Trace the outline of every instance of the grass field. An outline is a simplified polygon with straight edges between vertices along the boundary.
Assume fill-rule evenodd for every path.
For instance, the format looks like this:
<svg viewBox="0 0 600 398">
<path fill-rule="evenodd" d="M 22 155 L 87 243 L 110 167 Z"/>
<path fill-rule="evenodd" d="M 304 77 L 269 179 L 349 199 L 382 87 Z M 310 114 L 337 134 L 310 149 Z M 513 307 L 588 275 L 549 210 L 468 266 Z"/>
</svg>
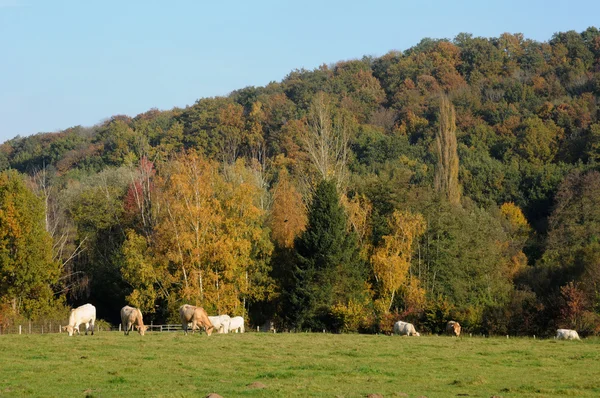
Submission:
<svg viewBox="0 0 600 398">
<path fill-rule="evenodd" d="M 181 333 L 150 333 L 143 337 L 136 334 L 125 336 L 118 332 L 101 332 L 93 336 L 68 337 L 64 334 L 28 335 L 0 335 L 0 396 L 85 397 L 142 396 L 202 397 L 214 392 L 226 397 L 305 397 L 312 396 L 335 397 L 364 397 L 373 392 L 387 396 L 420 397 L 492 397 L 532 397 L 569 396 L 600 397 L 600 340 L 566 341 L 494 338 L 406 337 L 375 335 L 283 334 L 251 333 L 207 336 L 203 334 L 185 336 Z"/>
</svg>

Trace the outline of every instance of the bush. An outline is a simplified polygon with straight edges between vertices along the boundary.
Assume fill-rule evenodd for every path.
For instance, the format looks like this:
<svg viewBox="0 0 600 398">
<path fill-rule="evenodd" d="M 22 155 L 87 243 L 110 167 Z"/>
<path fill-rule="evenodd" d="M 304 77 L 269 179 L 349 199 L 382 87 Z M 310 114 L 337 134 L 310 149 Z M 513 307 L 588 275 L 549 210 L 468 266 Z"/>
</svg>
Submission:
<svg viewBox="0 0 600 398">
<path fill-rule="evenodd" d="M 341 332 L 357 332 L 360 330 L 368 329 L 372 328 L 372 310 L 364 303 L 360 303 L 350 300 L 349 304 L 347 305 L 338 304 L 333 306 L 331 311 L 332 323 L 336 331 Z"/>
<path fill-rule="evenodd" d="M 379 331 L 387 335 L 393 335 L 393 327 L 396 321 L 400 320 L 400 314 L 396 312 L 392 313 L 387 313 L 380 315 L 379 320 Z"/>
</svg>

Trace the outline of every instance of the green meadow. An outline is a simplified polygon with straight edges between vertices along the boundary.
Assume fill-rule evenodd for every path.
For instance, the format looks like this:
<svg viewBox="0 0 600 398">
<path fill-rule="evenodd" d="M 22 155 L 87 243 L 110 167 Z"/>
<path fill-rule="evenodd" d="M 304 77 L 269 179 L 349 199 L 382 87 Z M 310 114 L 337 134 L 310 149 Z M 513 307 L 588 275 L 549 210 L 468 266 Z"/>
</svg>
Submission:
<svg viewBox="0 0 600 398">
<path fill-rule="evenodd" d="M 205 336 L 170 332 L 125 336 L 118 332 L 100 332 L 95 335 L 68 337 L 64 334 L 28 335 L 0 335 L 0 396 L 92 397 L 130 396 L 202 397 L 214 392 L 226 397 L 365 397 L 370 394 L 379 394 L 385 397 L 548 397 L 569 396 L 600 397 L 600 340 L 562 341 L 521 338 L 456 338 L 437 336 L 409 337 L 348 334 L 277 334 L 253 333 Z"/>
</svg>

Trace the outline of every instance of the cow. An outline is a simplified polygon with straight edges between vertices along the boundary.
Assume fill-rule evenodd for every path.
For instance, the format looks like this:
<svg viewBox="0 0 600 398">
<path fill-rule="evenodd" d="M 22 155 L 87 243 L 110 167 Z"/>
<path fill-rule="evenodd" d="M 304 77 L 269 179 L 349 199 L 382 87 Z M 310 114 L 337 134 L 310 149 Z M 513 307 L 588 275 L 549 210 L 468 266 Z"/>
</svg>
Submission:
<svg viewBox="0 0 600 398">
<path fill-rule="evenodd" d="M 202 307 L 198 307 L 187 304 L 183 304 L 179 309 L 180 317 L 182 323 L 182 327 L 186 336 L 188 329 L 188 322 L 191 322 L 192 333 L 194 333 L 196 326 L 200 327 L 204 327 L 207 334 L 209 337 L 212 333 L 214 327 L 207 315 L 206 311 Z"/>
<path fill-rule="evenodd" d="M 238 332 L 243 333 L 245 332 L 244 325 L 244 318 L 240 316 L 236 316 L 236 317 L 231 318 L 229 325 L 229 331 L 233 333 L 233 332 L 238 333 Z"/>
<path fill-rule="evenodd" d="M 229 333 L 229 327 L 230 319 L 229 315 L 220 315 L 216 316 L 210 316 L 208 317 L 211 322 L 216 330 L 220 333 L 225 333 L 225 334 Z"/>
<path fill-rule="evenodd" d="M 394 334 L 410 336 L 420 336 L 420 335 L 415 329 L 413 324 L 401 321 L 397 321 L 394 325 Z"/>
<path fill-rule="evenodd" d="M 455 321 L 449 321 L 447 324 L 446 329 L 446 333 L 449 335 L 459 337 L 461 332 L 461 327 L 459 323 Z"/>
<path fill-rule="evenodd" d="M 557 329 L 557 333 L 555 337 L 556 339 L 575 340 L 580 340 L 578 334 L 575 330 L 565 329 Z"/>
<path fill-rule="evenodd" d="M 68 325 L 63 327 L 63 331 L 67 331 L 69 336 L 73 336 L 75 331 L 80 335 L 79 327 L 81 324 L 85 324 L 86 328 L 85 334 L 87 335 L 91 324 L 91 334 L 94 335 L 94 324 L 96 317 L 96 308 L 91 304 L 85 304 L 81 306 L 71 310 L 69 318 Z"/>
<path fill-rule="evenodd" d="M 130 330 L 135 326 L 141 336 L 144 336 L 147 326 L 144 325 L 141 311 L 139 309 L 125 305 L 120 312 L 122 325 L 123 329 L 125 335 L 129 335 Z"/>
</svg>

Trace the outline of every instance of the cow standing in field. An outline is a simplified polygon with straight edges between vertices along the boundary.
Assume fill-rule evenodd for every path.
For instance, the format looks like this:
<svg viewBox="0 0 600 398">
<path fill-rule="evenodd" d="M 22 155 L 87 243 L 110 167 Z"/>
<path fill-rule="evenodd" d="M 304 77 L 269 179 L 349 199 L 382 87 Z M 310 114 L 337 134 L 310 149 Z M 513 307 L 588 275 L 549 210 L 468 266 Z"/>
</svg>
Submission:
<svg viewBox="0 0 600 398">
<path fill-rule="evenodd" d="M 236 334 L 238 332 L 243 333 L 245 332 L 244 325 L 244 318 L 240 316 L 236 316 L 236 317 L 231 318 L 229 325 L 229 331 L 233 333 L 235 331 Z"/>
<path fill-rule="evenodd" d="M 410 336 L 420 336 L 420 335 L 415 329 L 413 324 L 401 321 L 397 321 L 394 325 L 394 334 Z"/>
<path fill-rule="evenodd" d="M 142 314 L 140 310 L 136 308 L 128 306 L 124 306 L 120 312 L 123 330 L 125 335 L 129 335 L 129 331 L 135 326 L 141 336 L 144 336 L 147 326 L 144 325 L 143 320 Z"/>
<path fill-rule="evenodd" d="M 557 333 L 555 338 L 557 339 L 574 340 L 580 340 L 578 334 L 575 330 L 565 329 L 559 329 L 558 328 Z"/>
<path fill-rule="evenodd" d="M 446 333 L 449 335 L 459 337 L 461 332 L 461 327 L 459 323 L 455 321 L 449 321 L 447 324 L 446 329 Z"/>
<path fill-rule="evenodd" d="M 208 317 L 215 329 L 220 333 L 225 333 L 225 334 L 229 333 L 229 326 L 231 318 L 227 315 L 219 315 L 217 316 L 210 316 Z"/>
<path fill-rule="evenodd" d="M 214 327 L 208 317 L 206 311 L 202 307 L 198 307 L 187 304 L 183 304 L 179 309 L 180 317 L 182 324 L 182 328 L 187 336 L 188 324 L 191 322 L 192 333 L 194 333 L 196 326 L 200 327 L 204 327 L 207 334 L 209 337 L 212 333 Z"/>
<path fill-rule="evenodd" d="M 91 334 L 94 335 L 94 324 L 96 317 L 96 308 L 91 304 L 85 304 L 81 306 L 71 310 L 69 318 L 68 325 L 63 327 L 63 330 L 68 332 L 68 336 L 73 336 L 75 331 L 80 335 L 79 327 L 81 324 L 85 324 L 86 328 L 85 334 L 87 335 L 91 324 Z"/>
</svg>

